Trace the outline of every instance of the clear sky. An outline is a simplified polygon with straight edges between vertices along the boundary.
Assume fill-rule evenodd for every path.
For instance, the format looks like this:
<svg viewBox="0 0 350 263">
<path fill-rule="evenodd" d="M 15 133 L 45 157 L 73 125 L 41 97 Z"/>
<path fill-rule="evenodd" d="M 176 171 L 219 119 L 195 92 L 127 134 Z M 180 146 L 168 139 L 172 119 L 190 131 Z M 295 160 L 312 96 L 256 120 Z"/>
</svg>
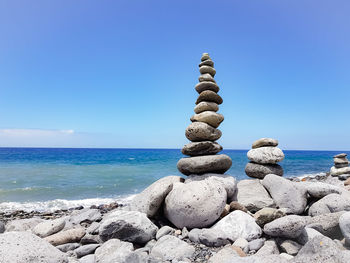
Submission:
<svg viewBox="0 0 350 263">
<path fill-rule="evenodd" d="M 300 0 L 183 1 L 124 0 L 102 1 L 77 0 L 73 1 L 52 0 L 32 1 L 0 0 L 0 146 L 91 147 L 116 147 L 179 148 L 187 142 L 183 132 L 189 124 L 197 94 L 194 88 L 199 76 L 198 65 L 202 52 L 209 52 L 214 61 L 217 72 L 216 79 L 221 89 L 219 93 L 225 100 L 219 110 L 226 117 L 220 128 L 224 134 L 219 142 L 227 149 L 248 149 L 253 141 L 261 137 L 279 138 L 281 149 L 317 149 L 350 150 L 350 1 Z"/>
</svg>

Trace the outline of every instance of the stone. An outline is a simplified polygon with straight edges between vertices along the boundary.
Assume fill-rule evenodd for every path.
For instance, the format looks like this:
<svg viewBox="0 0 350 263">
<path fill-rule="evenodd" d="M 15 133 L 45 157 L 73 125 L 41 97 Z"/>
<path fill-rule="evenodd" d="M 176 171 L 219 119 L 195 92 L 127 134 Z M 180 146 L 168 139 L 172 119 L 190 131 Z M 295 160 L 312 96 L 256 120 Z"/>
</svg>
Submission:
<svg viewBox="0 0 350 263">
<path fill-rule="evenodd" d="M 326 196 L 327 195 L 334 193 L 340 194 L 345 190 L 340 187 L 326 183 L 320 182 L 301 182 L 297 184 L 299 185 L 298 186 L 305 188 L 305 189 L 310 196 L 316 198 L 322 198 Z"/>
<path fill-rule="evenodd" d="M 248 162 L 245 168 L 245 173 L 250 177 L 261 179 L 262 179 L 268 174 L 274 174 L 279 176 L 283 176 L 283 169 L 280 165 L 276 164 L 259 164 L 251 162 Z"/>
<path fill-rule="evenodd" d="M 87 233 L 94 235 L 98 234 L 100 224 L 98 222 L 94 222 L 86 229 Z"/>
<path fill-rule="evenodd" d="M 264 245 L 265 241 L 265 239 L 263 238 L 258 238 L 260 239 L 255 239 L 251 241 L 248 243 L 249 251 L 257 251 Z"/>
<path fill-rule="evenodd" d="M 80 258 L 87 255 L 92 254 L 94 253 L 96 249 L 101 245 L 97 244 L 87 244 L 89 245 L 84 245 L 74 250 L 74 251 L 79 259 Z"/>
<path fill-rule="evenodd" d="M 252 149 L 248 151 L 247 156 L 249 160 L 255 163 L 262 164 L 275 164 L 278 162 L 282 161 L 284 158 L 284 154 L 281 149 L 280 149 L 276 147 L 262 147 L 258 148 Z"/>
<path fill-rule="evenodd" d="M 238 247 L 242 249 L 245 253 L 248 253 L 249 249 L 249 244 L 247 240 L 243 238 L 239 238 L 235 240 L 233 244 L 233 245 Z"/>
<path fill-rule="evenodd" d="M 24 219 L 17 219 L 10 221 L 6 224 L 6 230 L 7 232 L 14 231 L 27 231 L 32 229 L 38 224 L 44 221 L 43 219 L 32 217 L 34 218 Z"/>
<path fill-rule="evenodd" d="M 342 214 L 339 219 L 339 226 L 342 233 L 344 237 L 347 244 L 350 244 L 350 212 L 346 212 Z"/>
<path fill-rule="evenodd" d="M 262 227 L 266 224 L 271 222 L 278 218 L 280 218 L 286 215 L 282 210 L 277 209 L 268 207 L 265 207 L 255 213 L 254 216 L 255 219 L 257 224 Z"/>
<path fill-rule="evenodd" d="M 259 180 L 240 180 L 237 185 L 237 201 L 245 207 L 251 212 L 255 212 L 265 207 L 272 207 L 276 205 L 273 200 L 268 193 Z"/>
<path fill-rule="evenodd" d="M 271 146 L 269 147 L 274 147 L 278 146 L 278 140 L 270 138 L 262 138 L 258 140 L 257 140 L 252 144 L 252 148 L 254 149 L 262 147 Z"/>
<path fill-rule="evenodd" d="M 79 263 L 95 263 L 95 255 L 93 254 L 89 254 L 91 255 L 87 255 L 81 258 L 80 257 Z"/>
<path fill-rule="evenodd" d="M 10 232 L 4 233 L 0 235 L 0 261 L 5 263 L 9 262 L 28 263 L 68 263 L 68 259 L 66 255 L 56 248 L 44 240 L 37 236 L 29 232 L 15 231 L 17 232 Z"/>
<path fill-rule="evenodd" d="M 65 218 L 57 218 L 59 219 L 51 220 L 47 220 L 41 223 L 40 223 L 33 228 L 32 232 L 42 238 L 49 236 L 56 233 L 60 231 L 64 228 L 65 224 Z"/>
<path fill-rule="evenodd" d="M 102 243 L 102 242 L 99 236 L 97 235 L 86 234 L 81 240 L 80 242 L 82 245 L 91 244 L 97 244 Z"/>
<path fill-rule="evenodd" d="M 232 166 L 232 161 L 230 157 L 224 154 L 218 155 L 210 155 L 190 157 L 183 158 L 178 161 L 177 166 L 178 170 L 185 175 L 197 174 L 198 175 L 208 173 L 215 173 L 222 174 L 226 172 Z"/>
<path fill-rule="evenodd" d="M 296 242 L 292 240 L 278 240 L 278 244 L 281 250 L 281 251 L 294 256 L 298 253 L 302 246 Z"/>
<path fill-rule="evenodd" d="M 84 229 L 82 228 L 77 228 L 75 229 L 71 229 L 59 232 L 55 234 L 49 236 L 45 238 L 44 239 L 51 244 L 55 246 L 56 246 L 64 244 L 69 243 L 79 242 L 85 234 L 86 233 Z"/>
<path fill-rule="evenodd" d="M 350 174 L 350 167 L 336 168 L 334 167 L 336 166 L 332 166 L 330 172 L 331 176 L 338 176 L 344 174 Z"/>
<path fill-rule="evenodd" d="M 295 257 L 286 253 L 282 253 L 279 255 L 287 260 L 290 260 L 294 258 Z"/>
<path fill-rule="evenodd" d="M 270 255 L 275 254 L 279 254 L 279 250 L 275 240 L 272 239 L 270 240 L 265 241 L 264 245 L 257 251 L 256 255 L 259 256 Z"/>
<path fill-rule="evenodd" d="M 109 263 L 124 262 L 126 263 L 126 258 L 133 252 L 134 248 L 132 243 L 122 241 L 118 239 L 111 239 L 101 245 L 100 247 L 96 249 L 95 253 L 96 263 Z"/>
<path fill-rule="evenodd" d="M 205 111 L 210 111 L 217 112 L 219 109 L 218 104 L 211 102 L 203 101 L 199 103 L 199 104 L 195 106 L 194 111 L 197 115 L 198 114 Z"/>
<path fill-rule="evenodd" d="M 266 188 L 279 208 L 285 208 L 287 213 L 295 214 L 299 214 L 303 213 L 307 204 L 307 195 L 306 190 L 296 185 L 298 184 L 276 175 L 270 174 L 266 175 L 262 181 L 262 185 Z M 262 149 L 261 147 L 257 149 Z"/>
<path fill-rule="evenodd" d="M 310 216 L 314 216 L 331 213 L 342 211 L 350 211 L 350 199 L 343 195 L 335 194 L 329 194 L 311 205 L 309 209 L 308 213 Z"/>
<path fill-rule="evenodd" d="M 80 244 L 78 243 L 66 243 L 68 244 L 64 244 L 56 246 L 56 248 L 65 253 L 69 251 L 75 250 L 76 248 L 80 247 Z"/>
<path fill-rule="evenodd" d="M 220 230 L 216 230 L 209 228 L 205 229 L 198 230 L 200 229 L 194 229 L 190 231 L 189 236 L 190 240 L 196 243 L 200 243 L 206 245 L 204 246 L 213 247 L 220 247 L 225 245 L 230 244 L 230 240 L 229 240 L 224 232 Z"/>
<path fill-rule="evenodd" d="M 232 201 L 230 204 L 230 211 L 233 211 L 238 210 L 242 211 L 246 213 L 248 212 L 248 209 L 244 206 L 238 202 L 236 201 Z"/>
<path fill-rule="evenodd" d="M 340 164 L 334 164 L 334 167 L 337 168 L 342 168 L 350 166 L 349 165 L 349 163 L 344 163 Z"/>
<path fill-rule="evenodd" d="M 219 105 L 223 103 L 223 99 L 216 93 L 214 91 L 208 90 L 204 90 L 206 91 L 201 92 L 198 97 L 196 103 L 196 104 L 200 104 L 198 103 L 205 101 L 209 102 L 213 102 Z"/>
<path fill-rule="evenodd" d="M 168 235 L 165 235 L 159 239 L 153 247 L 150 254 L 151 256 L 162 259 L 163 260 L 181 260 L 187 258 L 189 258 L 193 256 L 195 252 L 195 248 L 192 246 L 176 237 Z"/>
<path fill-rule="evenodd" d="M 102 222 L 99 231 L 99 235 L 102 241 L 106 241 L 113 238 L 117 238 L 122 240 L 131 242 L 135 243 L 144 244 L 151 240 L 151 239 L 155 238 L 158 227 L 147 218 L 146 214 L 136 211 L 118 211 L 118 210 L 108 215 Z"/>
<path fill-rule="evenodd" d="M 175 229 L 169 226 L 164 226 L 162 227 L 158 230 L 158 231 L 156 235 L 156 238 L 157 240 L 166 235 L 170 235 L 175 233 Z"/>
<path fill-rule="evenodd" d="M 201 59 L 201 61 L 210 60 L 210 57 L 208 53 L 203 53 Z"/>
<path fill-rule="evenodd" d="M 341 215 L 345 213 L 344 211 L 339 211 L 341 212 L 338 212 L 326 214 L 315 216 L 309 219 L 306 227 L 311 228 L 316 230 L 320 233 L 332 239 L 337 239 L 341 240 L 343 237 L 339 226 L 339 222 Z"/>
<path fill-rule="evenodd" d="M 201 82 L 206 81 L 210 81 L 216 83 L 216 82 L 212 76 L 210 74 L 206 73 L 207 74 L 203 74 L 199 76 L 198 80 Z M 214 64 L 213 61 L 209 60 L 208 60 L 203 63 Z M 204 62 L 200 63 L 200 67 L 201 66 L 206 64 L 201 64 Z M 209 65 L 207 66 L 211 66 L 213 65 Z"/>
<path fill-rule="evenodd" d="M 5 231 L 5 225 L 1 220 L 0 222 L 0 234 L 4 233 Z"/>
<path fill-rule="evenodd" d="M 324 236 L 321 233 L 314 229 L 313 228 L 305 227 L 302 231 L 302 232 L 298 237 L 296 240 L 301 244 L 303 245 L 307 243 L 310 240 L 316 236 Z"/>
<path fill-rule="evenodd" d="M 204 65 L 214 67 L 214 62 L 210 59 L 209 59 L 202 61 L 199 65 L 199 67 L 204 66 Z M 203 75 L 209 74 L 208 75 L 212 76 L 210 74 L 206 73 L 204 74 Z"/>
<path fill-rule="evenodd" d="M 149 217 L 153 217 L 158 211 L 164 201 L 166 196 L 172 189 L 174 183 L 178 182 L 182 182 L 184 180 L 179 176 L 168 176 L 158 180 L 149 186 L 143 191 L 139 194 L 134 197 L 130 204 L 130 210 L 138 211 L 144 213 Z"/>
<path fill-rule="evenodd" d="M 334 158 L 334 164 L 349 164 L 349 162 L 347 158 L 345 157 L 341 158 Z"/>
<path fill-rule="evenodd" d="M 213 67 L 205 65 L 201 66 L 200 66 L 199 70 L 201 74 L 205 74 L 207 73 L 214 77 L 216 73 L 216 71 Z"/>
<path fill-rule="evenodd" d="M 203 81 L 199 83 L 195 86 L 196 91 L 199 93 L 200 93 L 206 90 L 210 90 L 217 93 L 219 90 L 219 86 L 215 83 L 211 81 Z"/>
<path fill-rule="evenodd" d="M 226 204 L 224 209 L 221 215 L 220 214 L 220 218 L 222 218 L 229 214 L 230 212 L 230 205 Z"/>
<path fill-rule="evenodd" d="M 185 133 L 187 138 L 188 139 L 193 142 L 206 141 L 214 141 L 218 140 L 221 136 L 222 135 L 221 131 L 203 122 L 192 122 L 187 128 Z"/>
<path fill-rule="evenodd" d="M 184 184 L 174 184 L 173 190 L 168 195 L 165 200 L 164 213 L 168 220 L 172 222 L 176 227 L 181 228 L 186 227 L 188 228 L 205 227 L 209 226 L 219 218 L 225 207 L 227 198 L 227 194 L 225 189 L 222 184 L 213 180 L 203 180 L 201 181 L 195 181 Z"/>
<path fill-rule="evenodd" d="M 80 210 L 76 210 L 71 213 L 71 214 L 67 219 L 65 229 L 70 228 L 74 226 L 80 225 L 82 223 L 89 223 L 91 224 L 92 222 L 99 221 L 102 219 L 102 215 L 99 209 L 94 209 L 87 208 Z"/>
<path fill-rule="evenodd" d="M 345 183 L 344 181 L 344 186 L 350 185 L 350 178 L 348 178 L 349 179 L 346 179 Z"/>
<path fill-rule="evenodd" d="M 298 237 L 302 232 L 307 223 L 307 219 L 304 217 L 296 215 L 289 215 L 277 219 L 267 224 L 265 224 L 264 229 L 263 228 L 264 233 L 272 237 L 282 237 L 294 239 Z"/>
<path fill-rule="evenodd" d="M 207 141 L 203 141 L 201 142 L 192 142 L 188 144 L 187 144 L 182 148 L 182 152 L 184 155 L 193 156 L 212 155 L 213 155 L 223 150 L 222 146 L 215 142 Z"/>
<path fill-rule="evenodd" d="M 345 153 L 340 153 L 342 154 L 338 154 L 334 156 L 332 157 L 334 158 L 342 158 L 347 157 L 347 154 Z"/>
<path fill-rule="evenodd" d="M 191 117 L 191 121 L 194 122 L 202 122 L 206 123 L 215 128 L 216 128 L 223 122 L 224 118 L 225 117 L 221 114 L 211 111 L 204 111 L 204 112 L 197 114 L 196 114 Z"/>
<path fill-rule="evenodd" d="M 346 180 L 350 177 L 350 173 L 348 174 L 344 174 L 338 175 L 338 179 L 341 180 Z"/>
<path fill-rule="evenodd" d="M 222 263 L 235 262 L 233 261 L 236 257 L 240 257 L 236 250 L 231 246 L 228 246 L 221 249 L 209 259 L 208 263 Z"/>
</svg>

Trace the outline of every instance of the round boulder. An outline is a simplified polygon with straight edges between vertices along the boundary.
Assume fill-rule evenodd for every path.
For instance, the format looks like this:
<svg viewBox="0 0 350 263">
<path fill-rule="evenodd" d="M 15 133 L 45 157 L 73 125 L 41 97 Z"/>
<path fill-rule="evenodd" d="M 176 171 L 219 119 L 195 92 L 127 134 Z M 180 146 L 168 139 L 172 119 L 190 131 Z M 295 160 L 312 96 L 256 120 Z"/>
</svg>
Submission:
<svg viewBox="0 0 350 263">
<path fill-rule="evenodd" d="M 207 141 L 203 141 L 201 142 L 192 142 L 188 144 L 187 144 L 182 148 L 182 152 L 184 155 L 193 156 L 209 155 L 218 153 L 219 152 L 223 149 L 222 146 L 215 142 Z"/>
<path fill-rule="evenodd" d="M 223 103 L 223 99 L 216 93 L 214 91 L 208 90 L 204 90 L 206 91 L 201 92 L 197 99 L 196 104 L 198 104 L 203 101 L 215 102 L 215 103 L 219 104 L 219 105 Z"/>
<path fill-rule="evenodd" d="M 276 147 L 259 147 L 261 148 L 252 149 L 248 151 L 247 155 L 250 161 L 261 164 L 275 164 L 278 162 L 282 161 L 284 158 L 284 154 L 281 149 L 280 149 Z"/>
<path fill-rule="evenodd" d="M 219 88 L 217 84 L 211 81 L 205 81 L 198 83 L 195 87 L 196 91 L 199 93 L 200 93 L 206 90 L 210 90 L 216 92 L 220 91 L 219 90 Z"/>
<path fill-rule="evenodd" d="M 276 164 L 267 164 L 261 165 L 263 164 L 258 164 L 251 162 L 247 164 L 245 168 L 245 173 L 250 177 L 262 179 L 268 174 L 273 174 L 281 176 L 283 176 L 283 169 L 280 165 Z"/>
<path fill-rule="evenodd" d="M 193 142 L 204 141 L 214 141 L 218 140 L 221 136 L 222 135 L 221 131 L 215 128 L 214 128 L 206 123 L 202 122 L 194 122 L 188 126 L 186 130 L 185 134 L 187 138 L 188 139 Z"/>
<path fill-rule="evenodd" d="M 215 128 L 217 128 L 221 123 L 224 119 L 224 116 L 221 114 L 211 111 L 204 111 L 204 112 L 197 114 L 196 114 L 191 117 L 191 121 L 194 122 L 202 122 L 206 123 Z"/>
</svg>

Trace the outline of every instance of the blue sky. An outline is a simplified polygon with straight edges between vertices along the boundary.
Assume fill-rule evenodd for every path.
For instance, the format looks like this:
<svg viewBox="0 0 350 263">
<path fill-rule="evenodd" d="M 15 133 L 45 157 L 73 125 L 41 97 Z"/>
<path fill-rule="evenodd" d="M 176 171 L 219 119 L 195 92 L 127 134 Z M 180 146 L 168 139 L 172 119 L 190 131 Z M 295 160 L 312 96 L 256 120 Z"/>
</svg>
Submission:
<svg viewBox="0 0 350 263">
<path fill-rule="evenodd" d="M 315 0 L 307 1 L 162 1 L 88 1 L 21 1 L 0 1 L 0 146 L 91 147 L 163 147 L 179 148 L 188 141 L 183 134 L 192 114 L 197 94 L 194 89 L 199 73 L 198 69 L 201 53 L 209 52 L 215 63 L 216 77 L 224 102 L 219 110 L 226 118 L 220 128 L 224 134 L 219 142 L 227 149 L 248 149 L 253 141 L 261 137 L 279 138 L 281 149 L 317 149 L 350 150 L 350 73 L 350 2 L 346 0 L 334 1 Z"/>
</svg>

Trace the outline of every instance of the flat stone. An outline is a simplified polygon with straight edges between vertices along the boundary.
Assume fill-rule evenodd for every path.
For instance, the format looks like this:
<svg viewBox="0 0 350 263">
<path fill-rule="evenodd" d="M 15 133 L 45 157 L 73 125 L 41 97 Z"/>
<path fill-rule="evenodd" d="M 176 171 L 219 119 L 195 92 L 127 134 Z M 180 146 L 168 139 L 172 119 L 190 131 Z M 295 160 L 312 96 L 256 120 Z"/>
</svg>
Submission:
<svg viewBox="0 0 350 263">
<path fill-rule="evenodd" d="M 349 162 L 347 158 L 345 157 L 341 157 L 343 158 L 334 158 L 334 164 L 349 164 Z"/>
<path fill-rule="evenodd" d="M 216 129 L 209 125 L 203 122 L 193 122 L 187 127 L 186 132 L 186 138 L 193 142 L 206 141 L 214 141 L 218 140 L 221 136 L 222 134 L 220 130 Z"/>
<path fill-rule="evenodd" d="M 179 176 L 168 176 L 158 180 L 149 186 L 143 191 L 139 194 L 134 197 L 130 204 L 130 210 L 138 211 L 144 213 L 149 217 L 153 217 L 157 213 L 163 202 L 166 196 L 172 189 L 174 183 L 178 182 L 182 182 L 184 179 Z"/>
<path fill-rule="evenodd" d="M 308 213 L 310 216 L 314 216 L 331 213 L 342 211 L 350 211 L 350 199 L 345 196 L 337 194 L 329 194 L 311 205 L 309 209 Z"/>
<path fill-rule="evenodd" d="M 337 168 L 342 168 L 350 166 L 349 165 L 349 163 L 344 163 L 340 164 L 334 164 L 334 167 Z"/>
<path fill-rule="evenodd" d="M 297 255 L 297 254 L 302 247 L 301 245 L 296 242 L 292 240 L 278 240 L 278 244 L 281 250 L 281 251 L 293 256 Z"/>
<path fill-rule="evenodd" d="M 84 229 L 80 227 L 80 228 L 65 230 L 49 236 L 44 239 L 54 246 L 62 245 L 62 244 L 79 242 L 81 239 L 85 234 L 86 233 Z"/>
<path fill-rule="evenodd" d="M 42 238 L 49 236 L 56 233 L 60 231 L 64 228 L 65 224 L 65 218 L 57 218 L 59 219 L 51 220 L 47 220 L 41 223 L 40 223 L 33 228 L 32 232 Z"/>
<path fill-rule="evenodd" d="M 97 235 L 86 234 L 81 240 L 80 242 L 82 245 L 91 244 L 95 244 L 102 243 L 102 242 L 99 236 Z"/>
<path fill-rule="evenodd" d="M 214 77 L 216 73 L 216 71 L 213 67 L 205 65 L 204 65 L 200 67 L 199 70 L 201 74 L 205 74 L 207 73 Z"/>
<path fill-rule="evenodd" d="M 56 248 L 65 253 L 69 251 L 75 250 L 76 248 L 80 247 L 80 244 L 78 243 L 66 243 L 68 244 L 64 244 L 56 246 Z"/>
<path fill-rule="evenodd" d="M 32 229 L 38 224 L 44 221 L 43 219 L 39 218 L 30 218 L 28 219 L 17 219 L 10 221 L 6 224 L 6 230 L 7 232 L 14 231 L 27 231 Z"/>
<path fill-rule="evenodd" d="M 218 155 L 210 155 L 190 157 L 183 158 L 178 161 L 177 166 L 178 170 L 185 175 L 196 174 L 215 173 L 222 174 L 226 172 L 232 166 L 232 161 L 230 157 L 224 154 Z"/>
<path fill-rule="evenodd" d="M 259 164 L 251 162 L 248 162 L 245 168 L 245 173 L 250 177 L 262 179 L 268 174 L 274 174 L 279 176 L 283 176 L 283 169 L 280 165 L 276 164 Z"/>
<path fill-rule="evenodd" d="M 182 152 L 184 155 L 193 156 L 209 155 L 213 155 L 223 150 L 222 146 L 215 142 L 207 141 L 203 141 L 201 142 L 192 142 L 188 144 L 187 144 L 182 148 Z"/>
<path fill-rule="evenodd" d="M 270 138 L 262 138 L 258 140 L 257 140 L 252 144 L 252 148 L 254 149 L 267 146 L 275 147 L 278 146 L 278 140 Z"/>
<path fill-rule="evenodd" d="M 208 53 L 203 53 L 201 59 L 201 61 L 210 60 L 211 59 Z"/>
<path fill-rule="evenodd" d="M 266 240 L 263 246 L 257 251 L 256 255 L 259 256 L 263 256 L 270 255 L 279 254 L 279 250 L 277 244 L 275 240 L 271 239 L 272 240 Z"/>
<path fill-rule="evenodd" d="M 101 245 L 98 244 L 87 244 L 89 245 L 85 245 L 78 248 L 73 251 L 76 253 L 76 254 L 78 258 L 80 258 L 87 255 L 92 254 L 94 253 L 96 249 Z"/>
<path fill-rule="evenodd" d="M 217 112 L 219 109 L 218 104 L 217 104 L 213 102 L 202 101 L 194 108 L 194 112 L 198 114 L 205 111 L 212 111 Z"/>
<path fill-rule="evenodd" d="M 282 217 L 286 215 L 282 210 L 277 209 L 268 207 L 265 207 L 255 213 L 254 216 L 255 219 L 257 224 L 262 227 L 266 224 L 271 222 L 278 218 Z"/>
<path fill-rule="evenodd" d="M 338 154 L 332 157 L 335 158 L 342 158 L 347 157 L 347 154 L 345 153 L 342 153 Z"/>
<path fill-rule="evenodd" d="M 199 76 L 198 80 L 201 82 L 206 81 L 210 81 L 216 83 L 215 79 L 209 74 L 207 73 L 205 74 L 203 74 Z M 208 61 L 209 64 L 214 64 L 212 61 Z M 201 66 L 205 64 L 200 63 L 202 64 Z M 205 63 L 207 63 L 206 61 Z M 212 65 L 208 65 L 210 66 Z"/>
<path fill-rule="evenodd" d="M 204 180 L 200 181 L 195 181 L 184 184 L 179 184 L 181 183 L 174 184 L 173 190 L 168 194 L 165 200 L 164 211 L 165 216 L 177 227 L 181 229 L 182 227 L 192 228 L 209 226 L 219 218 L 225 207 L 227 196 L 226 191 L 222 184 L 213 180 Z"/>
<path fill-rule="evenodd" d="M 332 168 L 331 166 L 330 175 L 333 176 L 338 176 L 344 174 L 350 174 L 350 167 L 336 168 L 334 165 Z"/>
<path fill-rule="evenodd" d="M 305 217 L 294 215 L 289 215 L 277 219 L 267 224 L 265 224 L 264 229 L 264 233 L 270 236 L 275 237 L 282 237 L 294 239 L 298 237 L 302 232 L 307 223 L 307 218 Z"/>
<path fill-rule="evenodd" d="M 95 254 L 96 259 L 96 263 L 109 263 L 124 262 L 126 263 L 126 258 L 133 252 L 134 248 L 132 243 L 122 241 L 118 239 L 111 239 L 101 245 L 100 247 L 96 249 Z"/>
<path fill-rule="evenodd" d="M 206 91 L 201 92 L 198 97 L 196 103 L 197 104 L 198 104 L 203 101 L 213 102 L 219 105 L 223 103 L 223 99 L 216 93 L 214 91 L 208 90 L 204 90 Z"/>
<path fill-rule="evenodd" d="M 209 59 L 202 61 L 199 65 L 199 67 L 207 65 L 205 66 L 208 66 L 214 67 L 214 62 L 210 59 Z M 207 72 L 206 74 L 208 74 Z"/>
<path fill-rule="evenodd" d="M 216 128 L 223 122 L 224 118 L 225 117 L 221 114 L 211 111 L 204 111 L 204 112 L 197 114 L 196 114 L 191 117 L 191 121 L 194 122 L 202 122 L 206 123 L 215 128 Z"/>
<path fill-rule="evenodd" d="M 247 156 L 250 161 L 260 164 L 275 164 L 278 162 L 282 161 L 284 158 L 284 154 L 281 149 L 280 149 L 276 147 L 259 147 L 261 148 L 252 149 L 248 151 Z"/>
<path fill-rule="evenodd" d="M 200 93 L 206 90 L 210 90 L 217 93 L 219 90 L 219 86 L 215 83 L 211 81 L 203 81 L 196 84 L 195 88 L 198 93 Z"/>
</svg>

